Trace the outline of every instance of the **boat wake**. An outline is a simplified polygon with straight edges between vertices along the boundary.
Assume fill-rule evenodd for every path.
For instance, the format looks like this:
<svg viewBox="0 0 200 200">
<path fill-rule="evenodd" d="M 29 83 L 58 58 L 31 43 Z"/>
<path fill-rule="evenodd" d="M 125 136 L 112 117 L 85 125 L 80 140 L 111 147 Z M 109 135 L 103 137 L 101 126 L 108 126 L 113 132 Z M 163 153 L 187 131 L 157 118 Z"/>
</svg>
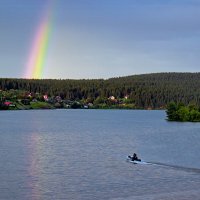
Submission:
<svg viewBox="0 0 200 200">
<path fill-rule="evenodd" d="M 188 172 L 200 173 L 200 169 L 198 168 L 182 167 L 184 166 L 173 165 L 164 163 L 156 162 L 148 162 L 149 164 L 161 166 L 174 169 L 176 170 L 180 170 Z"/>
<path fill-rule="evenodd" d="M 149 162 L 148 160 L 148 162 L 141 160 L 142 161 L 138 161 L 134 160 L 133 162 L 130 158 L 131 157 L 127 157 L 126 161 L 134 164 L 150 165 L 162 166 L 163 167 L 170 168 L 176 170 L 181 170 L 187 172 L 199 173 L 200 175 L 200 169 L 198 168 L 185 167 L 176 165 L 169 164 L 165 163 L 155 162 Z"/>
</svg>

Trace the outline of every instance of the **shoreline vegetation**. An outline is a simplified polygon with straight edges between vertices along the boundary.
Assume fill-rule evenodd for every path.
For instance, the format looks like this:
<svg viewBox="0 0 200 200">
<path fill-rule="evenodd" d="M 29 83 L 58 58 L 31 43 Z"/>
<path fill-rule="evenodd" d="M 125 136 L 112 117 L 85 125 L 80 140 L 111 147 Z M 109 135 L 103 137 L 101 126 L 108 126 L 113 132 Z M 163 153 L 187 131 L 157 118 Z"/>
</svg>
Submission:
<svg viewBox="0 0 200 200">
<path fill-rule="evenodd" d="M 200 107 L 198 107 L 195 105 L 190 104 L 192 105 L 185 106 L 185 105 L 181 103 L 177 104 L 173 102 L 172 102 L 168 104 L 166 112 L 167 113 L 168 121 L 172 121 L 189 122 L 200 122 Z"/>
<path fill-rule="evenodd" d="M 62 108 L 67 109 L 71 108 L 74 109 L 78 108 L 85 109 L 134 109 L 157 110 L 162 110 L 167 109 L 168 121 L 199 121 L 199 113 L 198 115 L 200 104 L 200 73 L 156 73 L 154 74 L 147 74 L 105 79 L 88 79 L 76 80 L 68 79 L 64 80 L 48 79 L 22 79 L 0 78 L 0 110 L 16 110 L 39 109 L 53 109 Z"/>
<path fill-rule="evenodd" d="M 41 109 L 137 109 L 134 104 L 130 104 L 128 101 L 124 100 L 120 100 L 120 102 L 116 102 L 116 100 L 112 99 L 107 99 L 106 101 L 105 99 L 103 103 L 96 103 L 98 102 L 92 103 L 88 103 L 84 101 L 74 100 L 62 100 L 59 96 L 48 98 L 47 99 L 46 95 L 38 97 L 38 98 L 34 97 L 34 99 L 29 93 L 29 97 L 22 98 L 9 98 L 5 95 L 0 102 L 0 110 L 20 110 Z M 17 93 L 22 91 L 12 91 L 14 90 L 8 92 L 12 92 Z M 4 94 L 8 94 L 6 93 L 4 92 Z"/>
</svg>

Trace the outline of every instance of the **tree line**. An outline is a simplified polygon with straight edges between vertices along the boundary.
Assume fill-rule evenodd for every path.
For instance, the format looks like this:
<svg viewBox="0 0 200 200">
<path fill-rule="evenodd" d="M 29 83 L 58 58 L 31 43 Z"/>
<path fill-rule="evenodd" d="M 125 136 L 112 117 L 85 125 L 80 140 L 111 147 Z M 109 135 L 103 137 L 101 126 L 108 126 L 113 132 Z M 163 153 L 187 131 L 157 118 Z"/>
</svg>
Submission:
<svg viewBox="0 0 200 200">
<path fill-rule="evenodd" d="M 0 79 L 0 91 L 8 91 L 12 90 L 17 91 L 23 91 L 27 93 L 40 94 L 46 94 L 51 97 L 54 96 L 59 96 L 63 99 L 83 101 L 90 103 L 97 103 L 102 104 L 106 102 L 110 96 L 114 96 L 119 101 L 126 97 L 126 103 L 134 105 L 135 108 L 144 109 L 165 109 L 169 103 L 173 101 L 177 104 L 182 103 L 186 105 L 192 104 L 200 107 L 200 73 L 156 73 L 154 74 L 147 74 L 113 78 L 107 79 L 85 79 L 79 80 L 67 79 L 63 80 L 47 79 L 42 80 L 32 79 L 25 79 L 3 78 Z"/>
</svg>

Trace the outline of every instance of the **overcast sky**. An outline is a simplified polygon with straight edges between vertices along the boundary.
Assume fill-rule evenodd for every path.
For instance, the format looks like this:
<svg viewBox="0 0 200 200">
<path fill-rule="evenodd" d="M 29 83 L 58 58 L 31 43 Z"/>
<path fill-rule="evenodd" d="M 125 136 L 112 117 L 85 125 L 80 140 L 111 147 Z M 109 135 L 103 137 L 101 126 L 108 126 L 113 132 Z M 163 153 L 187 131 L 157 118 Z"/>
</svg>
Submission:
<svg viewBox="0 0 200 200">
<path fill-rule="evenodd" d="M 54 0 L 52 11 L 52 29 L 43 71 L 42 78 L 73 78 L 77 79 L 82 78 L 105 78 L 138 74 L 162 72 L 200 72 L 200 0 L 83 0 Z M 27 61 L 31 51 L 33 40 L 41 20 L 41 18 L 48 8 L 49 0 L 0 0 L 0 77 L 23 78 L 27 67 Z"/>
</svg>

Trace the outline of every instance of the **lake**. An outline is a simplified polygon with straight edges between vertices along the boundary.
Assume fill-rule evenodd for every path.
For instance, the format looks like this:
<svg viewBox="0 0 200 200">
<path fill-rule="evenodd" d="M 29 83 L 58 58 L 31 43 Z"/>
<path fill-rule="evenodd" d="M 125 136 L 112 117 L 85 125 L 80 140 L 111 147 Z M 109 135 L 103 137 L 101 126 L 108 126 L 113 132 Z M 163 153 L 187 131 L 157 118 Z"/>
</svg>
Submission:
<svg viewBox="0 0 200 200">
<path fill-rule="evenodd" d="M 54 199 L 87 200 L 107 199 L 112 200 L 130 200 L 134 199 L 143 200 L 170 200 L 174 199 L 178 200 L 191 199 L 196 200 L 200 198 L 200 123 L 179 123 L 166 121 L 166 116 L 165 111 L 119 110 L 29 110 L 27 111 L 0 111 L 0 118 L 0 199 L 5 200 L 50 200 Z M 134 153 L 135 151 L 141 159 L 150 163 L 145 165 L 139 164 L 134 164 L 126 161 L 126 156 Z"/>
</svg>

